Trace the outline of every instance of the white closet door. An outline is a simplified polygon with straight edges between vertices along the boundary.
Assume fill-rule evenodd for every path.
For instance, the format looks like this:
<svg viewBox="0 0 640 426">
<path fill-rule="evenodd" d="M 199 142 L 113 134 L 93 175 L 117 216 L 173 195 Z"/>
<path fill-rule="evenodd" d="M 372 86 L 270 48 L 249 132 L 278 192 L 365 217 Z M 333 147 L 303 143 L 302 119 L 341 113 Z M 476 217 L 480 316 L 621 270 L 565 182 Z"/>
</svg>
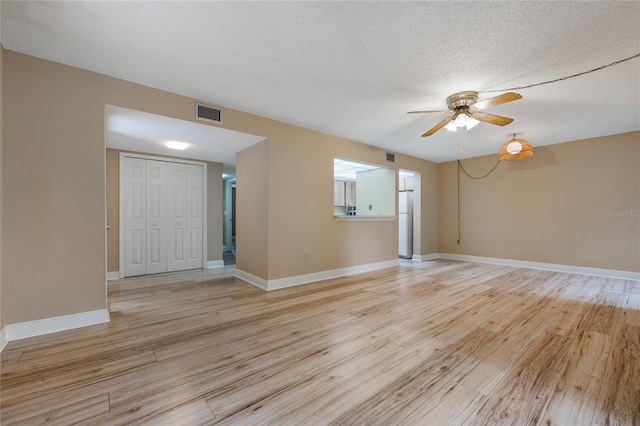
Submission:
<svg viewBox="0 0 640 426">
<path fill-rule="evenodd" d="M 167 272 L 166 241 L 166 225 L 167 219 L 166 210 L 166 162 L 162 161 L 146 160 L 146 249 L 147 253 L 146 260 L 146 273 L 149 274 Z"/>
<path fill-rule="evenodd" d="M 186 213 L 187 191 L 187 165 L 180 163 L 167 163 L 167 257 L 167 271 L 187 270 L 186 251 L 187 219 Z"/>
<path fill-rule="evenodd" d="M 203 247 L 203 228 L 204 167 L 197 165 L 187 165 L 187 232 L 187 269 L 204 268 Z"/>
<path fill-rule="evenodd" d="M 145 221 L 146 223 L 145 184 L 146 177 L 145 168 L 146 161 L 142 159 L 125 157 L 124 160 L 124 242 L 123 246 L 124 274 L 126 276 L 146 275 L 146 245 L 145 236 L 146 232 Z"/>
</svg>

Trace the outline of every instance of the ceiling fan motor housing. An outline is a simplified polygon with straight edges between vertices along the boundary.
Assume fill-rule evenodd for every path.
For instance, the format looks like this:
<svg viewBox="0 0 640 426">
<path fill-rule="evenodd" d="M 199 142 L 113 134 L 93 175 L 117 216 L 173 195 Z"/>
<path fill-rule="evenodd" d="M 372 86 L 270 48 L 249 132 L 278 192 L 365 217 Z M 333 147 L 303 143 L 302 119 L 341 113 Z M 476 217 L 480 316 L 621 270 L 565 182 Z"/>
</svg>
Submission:
<svg viewBox="0 0 640 426">
<path fill-rule="evenodd" d="M 462 91 L 449 96 L 446 101 L 449 109 L 454 110 L 461 108 L 468 108 L 477 102 L 478 92 L 472 91 Z"/>
</svg>

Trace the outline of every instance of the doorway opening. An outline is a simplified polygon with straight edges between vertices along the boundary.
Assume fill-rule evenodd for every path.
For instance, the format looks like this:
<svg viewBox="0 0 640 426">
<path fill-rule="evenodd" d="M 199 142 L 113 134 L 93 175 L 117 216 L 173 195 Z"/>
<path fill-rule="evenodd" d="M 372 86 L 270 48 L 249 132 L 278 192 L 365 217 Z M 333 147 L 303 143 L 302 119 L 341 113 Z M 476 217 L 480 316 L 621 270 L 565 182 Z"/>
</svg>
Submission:
<svg viewBox="0 0 640 426">
<path fill-rule="evenodd" d="M 223 259 L 225 266 L 231 265 L 235 265 L 236 261 L 236 178 L 232 178 L 225 181 L 224 189 L 225 191 L 224 197 L 225 201 L 224 214 L 225 218 L 224 225 L 224 236 Z"/>
<path fill-rule="evenodd" d="M 120 152 L 119 157 L 119 250 L 120 278 L 159 273 L 205 268 L 207 256 L 207 163 Z"/>
<path fill-rule="evenodd" d="M 398 254 L 399 258 L 408 259 L 419 258 L 420 248 L 421 221 L 420 206 L 420 173 L 407 170 L 398 170 Z"/>
</svg>

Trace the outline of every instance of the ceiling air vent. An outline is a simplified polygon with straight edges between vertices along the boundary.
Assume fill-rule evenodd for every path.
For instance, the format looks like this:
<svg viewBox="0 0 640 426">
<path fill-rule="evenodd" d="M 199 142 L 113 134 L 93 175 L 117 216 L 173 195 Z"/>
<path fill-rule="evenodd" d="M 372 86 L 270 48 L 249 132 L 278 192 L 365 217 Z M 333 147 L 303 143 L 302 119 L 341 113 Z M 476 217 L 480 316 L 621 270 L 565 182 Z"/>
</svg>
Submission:
<svg viewBox="0 0 640 426">
<path fill-rule="evenodd" d="M 199 120 L 207 121 L 217 123 L 222 123 L 222 112 L 220 109 L 216 108 L 206 105 L 198 103 L 195 103 L 195 118 Z"/>
<path fill-rule="evenodd" d="M 391 162 L 395 162 L 395 154 L 390 153 L 386 153 L 386 160 Z"/>
</svg>

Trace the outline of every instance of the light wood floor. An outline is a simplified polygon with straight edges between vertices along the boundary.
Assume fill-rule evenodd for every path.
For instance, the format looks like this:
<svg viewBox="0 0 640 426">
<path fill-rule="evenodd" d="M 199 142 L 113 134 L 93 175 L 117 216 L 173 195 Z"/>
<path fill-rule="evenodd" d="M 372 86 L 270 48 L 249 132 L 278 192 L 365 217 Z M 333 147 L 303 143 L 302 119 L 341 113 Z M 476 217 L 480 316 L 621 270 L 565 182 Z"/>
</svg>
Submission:
<svg viewBox="0 0 640 426">
<path fill-rule="evenodd" d="M 266 293 L 232 276 L 234 268 L 171 274 L 109 282 L 109 298 L 112 323 L 11 342 L 1 354 L 1 424 L 192 425 L 204 424 L 355 425 L 447 425 L 451 424 L 640 425 L 640 282 L 490 265 L 440 260 L 414 264 L 404 261 L 399 267 Z"/>
</svg>

